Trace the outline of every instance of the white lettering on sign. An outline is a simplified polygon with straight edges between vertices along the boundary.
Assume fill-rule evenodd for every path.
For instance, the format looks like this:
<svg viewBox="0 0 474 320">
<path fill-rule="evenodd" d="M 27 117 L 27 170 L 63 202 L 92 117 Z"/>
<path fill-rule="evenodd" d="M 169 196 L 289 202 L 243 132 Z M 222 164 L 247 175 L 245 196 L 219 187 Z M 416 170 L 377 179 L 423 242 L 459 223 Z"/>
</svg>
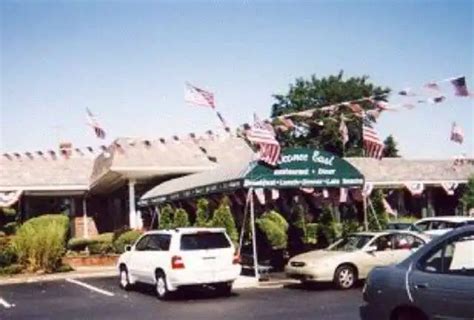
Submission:
<svg viewBox="0 0 474 320">
<path fill-rule="evenodd" d="M 285 168 L 287 169 L 279 169 L 274 171 L 274 174 L 277 175 L 309 175 L 309 169 L 289 169 Z"/>
<path fill-rule="evenodd" d="M 321 155 L 320 151 L 316 151 L 318 150 L 314 151 L 312 158 L 313 162 L 322 164 L 330 166 L 332 166 L 335 158 L 334 156 L 328 157 Z"/>
<path fill-rule="evenodd" d="M 336 170 L 334 169 L 327 169 L 319 168 L 318 170 L 318 174 L 321 175 L 334 175 Z"/>
<path fill-rule="evenodd" d="M 280 163 L 300 162 L 304 162 L 308 161 L 308 154 L 291 154 L 287 155 L 283 155 L 281 158 Z"/>
</svg>

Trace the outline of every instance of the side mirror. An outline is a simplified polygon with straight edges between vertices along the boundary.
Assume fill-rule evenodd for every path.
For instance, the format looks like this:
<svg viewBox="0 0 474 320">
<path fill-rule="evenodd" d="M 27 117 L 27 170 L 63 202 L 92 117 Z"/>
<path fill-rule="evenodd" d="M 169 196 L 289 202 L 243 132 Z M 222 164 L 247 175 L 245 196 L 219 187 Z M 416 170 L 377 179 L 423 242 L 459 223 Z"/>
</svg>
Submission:
<svg viewBox="0 0 474 320">
<path fill-rule="evenodd" d="M 370 246 L 365 249 L 366 252 L 371 254 L 377 251 L 377 246 Z"/>
<path fill-rule="evenodd" d="M 125 245 L 124 249 L 126 250 L 124 251 L 131 251 L 132 247 L 131 245 Z"/>
</svg>

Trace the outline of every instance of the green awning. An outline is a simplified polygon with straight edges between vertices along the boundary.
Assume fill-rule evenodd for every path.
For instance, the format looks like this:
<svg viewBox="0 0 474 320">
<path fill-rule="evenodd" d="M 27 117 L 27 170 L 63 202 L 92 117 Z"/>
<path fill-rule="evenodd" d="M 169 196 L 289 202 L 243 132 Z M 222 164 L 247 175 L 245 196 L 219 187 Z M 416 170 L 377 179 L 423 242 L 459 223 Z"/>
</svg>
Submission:
<svg viewBox="0 0 474 320">
<path fill-rule="evenodd" d="M 355 167 L 345 160 L 330 153 L 313 149 L 297 148 L 289 148 L 282 151 L 280 163 L 276 169 L 255 161 L 244 159 L 237 161 L 232 166 L 221 166 L 211 170 L 174 179 L 165 182 L 150 190 L 141 197 L 139 205 L 143 206 L 191 198 L 216 193 L 228 192 L 244 188 L 276 188 L 280 189 L 306 187 L 336 188 L 343 187 L 356 187 L 364 185 L 364 177 Z"/>
<path fill-rule="evenodd" d="M 262 165 L 258 165 L 247 174 L 244 180 L 244 188 L 256 187 L 261 188 L 283 188 L 306 187 L 349 187 L 362 186 L 364 183 L 364 177 L 355 167 L 345 160 L 330 153 L 312 149 L 294 148 L 292 149 L 286 149 L 282 154 L 278 168 L 272 168 Z"/>
</svg>

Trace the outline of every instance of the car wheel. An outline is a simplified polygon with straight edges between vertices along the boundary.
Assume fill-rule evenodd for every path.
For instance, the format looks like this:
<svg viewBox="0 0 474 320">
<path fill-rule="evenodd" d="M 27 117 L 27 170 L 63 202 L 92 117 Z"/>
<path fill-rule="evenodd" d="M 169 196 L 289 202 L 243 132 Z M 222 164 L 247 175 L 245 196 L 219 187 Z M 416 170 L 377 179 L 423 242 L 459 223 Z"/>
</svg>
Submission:
<svg viewBox="0 0 474 320">
<path fill-rule="evenodd" d="M 119 277 L 120 279 L 119 283 L 121 288 L 125 290 L 130 290 L 132 285 L 131 284 L 129 280 L 129 277 L 127 269 L 124 265 L 122 268 L 121 266 Z"/>
<path fill-rule="evenodd" d="M 220 296 L 230 296 L 232 291 L 232 283 L 225 282 L 227 283 L 220 283 L 215 286 L 216 290 Z"/>
<path fill-rule="evenodd" d="M 415 309 L 402 309 L 398 311 L 392 319 L 397 320 L 425 320 L 427 319 L 425 315 Z"/>
<path fill-rule="evenodd" d="M 162 300 L 166 300 L 170 296 L 170 292 L 168 289 L 165 274 L 162 272 L 157 272 L 156 277 L 156 279 L 155 288 L 158 299 Z"/>
<path fill-rule="evenodd" d="M 352 267 L 348 265 L 343 265 L 339 267 L 336 270 L 334 277 L 334 281 L 337 286 L 341 289 L 348 289 L 354 286 L 355 283 L 357 279 L 356 278 L 356 273 L 353 267 Z"/>
</svg>

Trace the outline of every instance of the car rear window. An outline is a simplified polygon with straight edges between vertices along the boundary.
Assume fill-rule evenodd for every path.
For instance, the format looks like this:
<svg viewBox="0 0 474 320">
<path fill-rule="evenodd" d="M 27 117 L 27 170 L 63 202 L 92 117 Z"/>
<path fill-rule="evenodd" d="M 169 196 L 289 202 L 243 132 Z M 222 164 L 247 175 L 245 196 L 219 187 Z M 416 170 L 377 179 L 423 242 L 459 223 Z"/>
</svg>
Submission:
<svg viewBox="0 0 474 320">
<path fill-rule="evenodd" d="M 201 250 L 216 249 L 229 248 L 232 246 L 224 233 L 208 232 L 202 232 L 204 233 L 189 234 L 185 234 L 181 236 L 181 241 L 180 248 L 182 251 Z"/>
</svg>

